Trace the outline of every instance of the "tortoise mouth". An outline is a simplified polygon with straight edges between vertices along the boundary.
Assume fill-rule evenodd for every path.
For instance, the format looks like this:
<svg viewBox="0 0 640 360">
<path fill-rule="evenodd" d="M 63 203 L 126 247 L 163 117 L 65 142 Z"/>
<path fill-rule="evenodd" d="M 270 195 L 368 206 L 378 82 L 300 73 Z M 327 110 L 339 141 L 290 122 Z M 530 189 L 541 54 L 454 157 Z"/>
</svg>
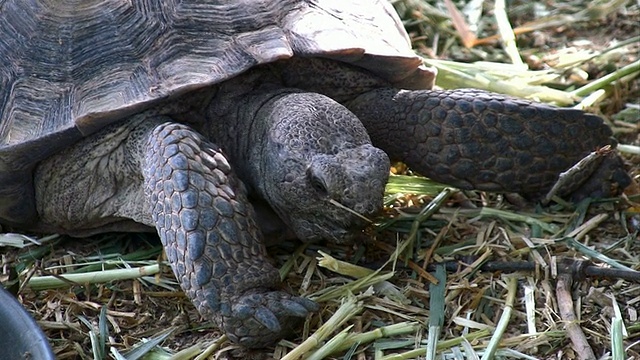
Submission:
<svg viewBox="0 0 640 360">
<path fill-rule="evenodd" d="M 327 231 L 327 229 L 318 229 L 324 233 L 319 235 L 319 239 L 331 241 L 337 243 L 346 243 L 351 242 L 354 238 L 356 229 L 350 230 L 335 228 L 337 229 L 332 229 Z"/>
<path fill-rule="evenodd" d="M 317 216 L 311 220 L 301 219 L 293 219 L 289 227 L 299 239 L 306 242 L 329 241 L 340 244 L 353 242 L 355 238 L 369 223 L 362 218 L 352 214 L 344 214 L 342 211 L 339 213 L 340 217 L 319 219 Z"/>
</svg>

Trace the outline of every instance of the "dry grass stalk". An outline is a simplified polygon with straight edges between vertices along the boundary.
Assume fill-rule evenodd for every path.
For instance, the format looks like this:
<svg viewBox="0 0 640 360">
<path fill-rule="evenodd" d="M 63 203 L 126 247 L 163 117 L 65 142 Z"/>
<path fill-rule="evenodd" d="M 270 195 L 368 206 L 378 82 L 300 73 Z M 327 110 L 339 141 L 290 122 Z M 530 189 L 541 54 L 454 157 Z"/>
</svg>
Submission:
<svg viewBox="0 0 640 360">
<path fill-rule="evenodd" d="M 564 274 L 560 274 L 557 280 L 557 285 L 556 289 L 560 314 L 567 332 L 580 359 L 589 360 L 595 360 L 596 357 L 586 338 L 586 337 L 580 326 L 574 311 L 573 300 L 571 294 L 573 281 L 570 275 Z"/>
</svg>

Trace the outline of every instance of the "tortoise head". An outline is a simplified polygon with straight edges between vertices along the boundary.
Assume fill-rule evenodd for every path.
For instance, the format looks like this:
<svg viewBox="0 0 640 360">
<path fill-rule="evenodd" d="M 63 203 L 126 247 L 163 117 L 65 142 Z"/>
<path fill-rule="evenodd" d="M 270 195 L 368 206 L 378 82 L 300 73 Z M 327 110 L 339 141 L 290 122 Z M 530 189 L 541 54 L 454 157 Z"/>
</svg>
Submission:
<svg viewBox="0 0 640 360">
<path fill-rule="evenodd" d="M 267 133 L 268 141 L 263 141 L 261 152 L 262 184 L 260 191 L 271 206 L 301 240 L 327 239 L 338 241 L 348 239 L 366 224 L 366 218 L 376 214 L 382 206 L 384 188 L 389 174 L 390 163 L 386 153 L 373 146 L 364 127 L 357 117 L 343 106 L 324 95 L 312 93 L 289 93 L 272 101 L 260 110 L 270 112 L 263 115 L 274 120 Z"/>
</svg>

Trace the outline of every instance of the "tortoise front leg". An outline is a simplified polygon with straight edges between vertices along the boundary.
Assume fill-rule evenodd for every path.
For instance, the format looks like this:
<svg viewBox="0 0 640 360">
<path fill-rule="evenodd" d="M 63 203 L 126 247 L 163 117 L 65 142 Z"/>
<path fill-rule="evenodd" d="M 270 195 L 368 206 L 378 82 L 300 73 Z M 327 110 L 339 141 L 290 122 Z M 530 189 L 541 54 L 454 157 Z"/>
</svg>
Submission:
<svg viewBox="0 0 640 360">
<path fill-rule="evenodd" d="M 248 347 L 262 347 L 273 343 L 290 331 L 292 326 L 317 307 L 312 301 L 279 291 L 279 272 L 269 263 L 261 235 L 254 221 L 254 213 L 247 200 L 243 189 L 224 156 L 217 148 L 184 124 L 166 123 L 154 128 L 148 138 L 143 173 L 145 181 L 145 192 L 150 200 L 152 216 L 175 274 L 183 289 L 202 315 L 214 319 L 233 341 Z"/>
<path fill-rule="evenodd" d="M 537 197 L 548 191 L 557 179 L 560 172 L 565 171 L 590 152 L 612 142 L 610 129 L 596 116 L 574 109 L 558 108 L 478 90 L 433 91 L 429 90 L 408 91 L 389 88 L 371 90 L 346 104 L 363 122 L 375 145 L 386 151 L 392 158 L 406 162 L 411 168 L 435 180 L 464 189 L 516 192 L 529 196 Z M 622 187 L 626 186 L 630 179 L 623 169 L 621 159 L 614 154 L 602 158 L 597 170 L 581 175 L 567 192 L 573 192 L 575 198 L 590 196 L 602 197 L 609 195 L 612 183 L 617 183 Z"/>
</svg>

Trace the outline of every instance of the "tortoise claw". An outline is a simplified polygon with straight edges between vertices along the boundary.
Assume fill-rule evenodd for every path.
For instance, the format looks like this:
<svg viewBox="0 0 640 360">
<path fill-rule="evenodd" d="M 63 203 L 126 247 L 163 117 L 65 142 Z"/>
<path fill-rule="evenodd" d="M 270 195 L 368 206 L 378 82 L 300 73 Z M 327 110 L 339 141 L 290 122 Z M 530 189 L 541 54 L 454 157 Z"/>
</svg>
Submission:
<svg viewBox="0 0 640 360">
<path fill-rule="evenodd" d="M 257 348 L 266 346 L 274 343 L 289 333 L 309 314 L 318 309 L 318 305 L 311 300 L 279 291 L 261 292 L 248 293 L 233 301 L 231 313 L 223 318 L 223 327 L 230 340 L 250 348 Z"/>
<path fill-rule="evenodd" d="M 277 317 L 272 311 L 262 305 L 261 307 L 257 308 L 255 312 L 255 319 L 261 324 L 268 330 L 275 333 L 280 332 L 281 328 Z"/>
<path fill-rule="evenodd" d="M 317 311 L 318 307 L 317 303 L 305 298 L 298 298 L 294 300 L 288 300 L 286 299 L 282 300 L 282 305 L 284 306 L 284 310 L 289 314 L 293 316 L 300 317 L 304 317 L 309 314 L 309 312 Z"/>
</svg>

